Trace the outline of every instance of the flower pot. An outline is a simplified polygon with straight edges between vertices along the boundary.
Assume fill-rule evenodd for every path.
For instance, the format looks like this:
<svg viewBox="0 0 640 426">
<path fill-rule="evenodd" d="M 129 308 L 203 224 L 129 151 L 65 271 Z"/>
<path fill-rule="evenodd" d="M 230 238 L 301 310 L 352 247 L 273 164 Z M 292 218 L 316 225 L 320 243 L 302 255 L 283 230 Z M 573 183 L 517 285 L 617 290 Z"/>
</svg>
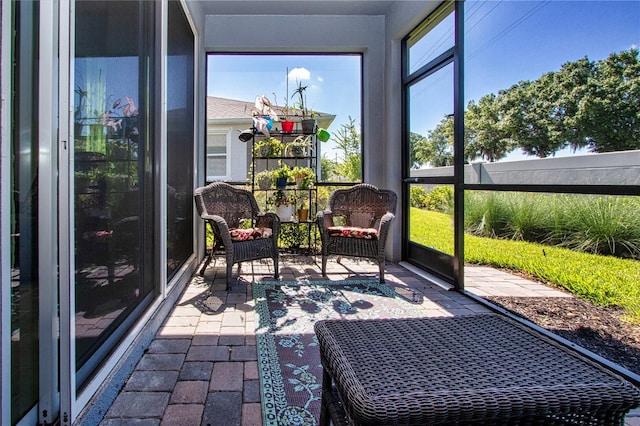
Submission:
<svg viewBox="0 0 640 426">
<path fill-rule="evenodd" d="M 276 207 L 276 213 L 279 217 L 281 221 L 288 221 L 292 219 L 293 211 L 293 205 L 279 205 L 277 206 Z"/>
<path fill-rule="evenodd" d="M 268 176 L 264 176 L 262 177 L 257 179 L 257 183 L 259 188 L 265 190 L 270 188 L 272 183 L 271 178 Z"/>
<path fill-rule="evenodd" d="M 300 222 L 306 222 L 308 219 L 309 209 L 303 208 L 297 210 L 297 215 L 299 223 Z"/>
<path fill-rule="evenodd" d="M 305 155 L 305 150 L 304 146 L 292 145 L 291 148 L 291 154 L 295 157 L 304 157 Z"/>
<path fill-rule="evenodd" d="M 314 119 L 302 119 L 301 122 L 302 132 L 305 134 L 311 134 L 315 133 L 316 120 Z"/>
<path fill-rule="evenodd" d="M 289 120 L 286 120 L 281 122 L 282 130 L 283 133 L 291 133 L 293 130 L 294 126 L 294 122 Z"/>
<path fill-rule="evenodd" d="M 311 186 L 311 180 L 307 177 L 296 177 L 295 180 L 296 185 L 297 189 L 300 189 L 305 190 L 310 188 Z"/>
<path fill-rule="evenodd" d="M 269 157 L 271 153 L 271 147 L 267 146 L 261 146 L 259 149 L 259 155 L 262 157 Z"/>
<path fill-rule="evenodd" d="M 285 177 L 281 177 L 283 178 L 276 178 L 276 188 L 279 189 L 286 189 L 287 183 L 287 178 Z"/>
</svg>

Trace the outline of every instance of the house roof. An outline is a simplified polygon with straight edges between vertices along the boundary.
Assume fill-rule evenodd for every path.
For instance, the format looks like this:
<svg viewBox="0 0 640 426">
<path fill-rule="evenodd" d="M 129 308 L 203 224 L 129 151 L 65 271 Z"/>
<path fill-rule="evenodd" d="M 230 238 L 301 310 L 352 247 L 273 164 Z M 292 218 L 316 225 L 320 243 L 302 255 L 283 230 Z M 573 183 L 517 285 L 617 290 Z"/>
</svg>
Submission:
<svg viewBox="0 0 640 426">
<path fill-rule="evenodd" d="M 251 112 L 254 108 L 254 102 L 243 101 L 218 97 L 207 96 L 207 119 L 234 119 L 251 117 Z"/>
<path fill-rule="evenodd" d="M 255 108 L 254 101 L 244 101 L 219 97 L 207 96 L 207 120 L 219 122 L 236 122 L 249 121 L 251 117 L 251 113 Z M 316 112 L 316 118 L 319 124 L 326 128 L 335 120 L 335 115 L 323 112 Z M 272 106 L 276 111 L 279 110 L 279 106 Z"/>
</svg>

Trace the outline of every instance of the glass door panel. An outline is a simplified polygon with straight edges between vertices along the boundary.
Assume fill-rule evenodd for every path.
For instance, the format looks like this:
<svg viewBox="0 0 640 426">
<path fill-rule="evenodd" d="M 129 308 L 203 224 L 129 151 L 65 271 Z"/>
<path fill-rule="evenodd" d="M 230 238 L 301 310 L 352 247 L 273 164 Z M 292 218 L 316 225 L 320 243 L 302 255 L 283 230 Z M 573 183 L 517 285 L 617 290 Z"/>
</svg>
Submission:
<svg viewBox="0 0 640 426">
<path fill-rule="evenodd" d="M 37 404 L 39 391 L 39 307 L 38 240 L 39 236 L 38 215 L 38 164 L 39 150 L 37 122 L 38 118 L 37 87 L 36 83 L 38 74 L 37 43 L 38 2 L 28 1 L 15 2 L 15 38 L 14 76 L 21 76 L 13 81 L 13 116 L 11 189 L 13 194 L 11 199 L 10 238 L 11 260 L 10 264 L 11 348 L 11 421 L 13 425 Z"/>
<path fill-rule="evenodd" d="M 407 165 L 409 165 L 408 176 L 405 180 L 405 189 L 409 199 L 409 208 L 406 219 L 408 235 L 407 254 L 408 260 L 448 279 L 453 277 L 454 234 L 453 225 L 454 198 L 453 194 L 454 158 L 453 77 L 453 62 L 436 69 L 406 88 L 409 144 Z"/>
<path fill-rule="evenodd" d="M 151 61 L 145 52 L 144 32 L 149 26 L 144 6 L 154 4 L 145 2 L 77 1 L 75 9 L 75 24 L 76 32 L 74 70 L 75 85 L 74 108 L 74 145 L 75 299 L 75 348 L 79 387 L 92 372 L 123 332 L 123 324 L 153 289 L 153 280 L 145 277 L 145 271 L 149 271 L 153 240 L 153 212 L 149 146 L 149 125 L 147 119 L 149 107 L 147 67 Z"/>
</svg>

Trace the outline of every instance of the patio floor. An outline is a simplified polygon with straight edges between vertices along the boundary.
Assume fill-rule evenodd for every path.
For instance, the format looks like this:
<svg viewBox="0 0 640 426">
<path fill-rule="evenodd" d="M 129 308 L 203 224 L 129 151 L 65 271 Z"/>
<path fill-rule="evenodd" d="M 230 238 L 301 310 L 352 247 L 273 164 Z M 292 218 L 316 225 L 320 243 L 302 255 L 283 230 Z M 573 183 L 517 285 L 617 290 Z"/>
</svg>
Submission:
<svg viewBox="0 0 640 426">
<path fill-rule="evenodd" d="M 256 426 L 262 423 L 251 282 L 273 275 L 271 260 L 243 263 L 240 276 L 229 292 L 225 291 L 225 270 L 223 258 L 215 257 L 204 276 L 194 276 L 153 341 L 100 423 L 101 426 L 130 425 L 237 425 Z M 458 292 L 449 291 L 428 281 L 401 265 L 387 263 L 385 281 L 399 293 L 422 295 L 421 305 L 425 316 L 471 315 L 490 312 L 487 308 Z M 468 291 L 477 295 L 567 297 L 566 293 L 554 290 L 534 282 L 487 267 L 466 267 L 465 272 L 465 286 Z M 320 257 L 282 255 L 280 262 L 281 280 L 293 280 L 297 278 L 321 278 Z M 340 265 L 333 256 L 328 263 L 328 279 L 338 280 L 354 277 L 364 278 L 377 276 L 377 265 L 365 260 L 343 259 Z M 640 412 L 636 411 L 627 417 L 626 425 L 640 426 Z M 239 269 L 234 266 L 234 278 Z"/>
</svg>

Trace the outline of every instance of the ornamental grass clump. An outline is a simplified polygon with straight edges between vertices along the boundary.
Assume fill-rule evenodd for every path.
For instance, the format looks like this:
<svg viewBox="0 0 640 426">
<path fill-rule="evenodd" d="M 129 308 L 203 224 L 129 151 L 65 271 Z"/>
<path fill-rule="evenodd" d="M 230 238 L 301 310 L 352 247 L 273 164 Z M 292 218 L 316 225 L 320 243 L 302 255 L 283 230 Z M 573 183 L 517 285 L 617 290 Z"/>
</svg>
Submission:
<svg viewBox="0 0 640 426">
<path fill-rule="evenodd" d="M 578 195 L 576 196 L 563 196 L 563 208 L 559 210 L 556 226 L 552 234 L 551 240 L 557 245 L 579 251 L 597 254 L 610 255 L 618 257 L 640 259 L 640 201 L 632 197 L 612 196 L 598 196 Z"/>
</svg>

